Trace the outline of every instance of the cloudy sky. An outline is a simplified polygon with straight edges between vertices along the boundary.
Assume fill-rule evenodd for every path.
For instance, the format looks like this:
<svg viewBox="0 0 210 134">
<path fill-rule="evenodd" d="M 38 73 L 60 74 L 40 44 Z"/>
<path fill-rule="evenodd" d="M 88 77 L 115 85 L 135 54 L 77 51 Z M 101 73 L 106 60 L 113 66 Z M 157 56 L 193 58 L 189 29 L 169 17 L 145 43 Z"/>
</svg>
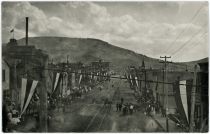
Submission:
<svg viewBox="0 0 210 134">
<path fill-rule="evenodd" d="M 44 2 L 2 2 L 2 41 L 3 43 L 7 42 L 11 36 L 10 30 L 15 28 L 15 37 L 18 39 L 25 37 L 25 18 L 26 16 L 30 17 L 29 32 L 29 37 L 44 36 L 52 36 L 88 38 L 97 38 L 108 42 L 114 45 L 134 51 L 151 57 L 158 58 L 164 55 L 171 55 L 173 61 L 189 61 L 204 58 L 208 56 L 208 2 Z"/>
</svg>

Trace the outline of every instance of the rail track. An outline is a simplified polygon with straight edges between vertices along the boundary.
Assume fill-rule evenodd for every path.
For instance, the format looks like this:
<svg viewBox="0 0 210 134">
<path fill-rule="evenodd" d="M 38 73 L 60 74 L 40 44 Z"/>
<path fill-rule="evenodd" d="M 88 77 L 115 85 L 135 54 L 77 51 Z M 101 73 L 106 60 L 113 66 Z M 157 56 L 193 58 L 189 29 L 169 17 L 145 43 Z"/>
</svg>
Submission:
<svg viewBox="0 0 210 134">
<path fill-rule="evenodd" d="M 107 115 L 110 114 L 112 107 L 112 103 L 117 95 L 117 98 L 118 96 L 118 94 L 117 94 L 118 90 L 115 90 L 115 91 L 112 97 L 111 101 L 112 102 L 108 104 L 104 104 L 98 111 L 91 119 L 84 131 L 85 132 L 101 131 L 100 130 L 103 124 L 105 119 L 106 119 Z"/>
</svg>

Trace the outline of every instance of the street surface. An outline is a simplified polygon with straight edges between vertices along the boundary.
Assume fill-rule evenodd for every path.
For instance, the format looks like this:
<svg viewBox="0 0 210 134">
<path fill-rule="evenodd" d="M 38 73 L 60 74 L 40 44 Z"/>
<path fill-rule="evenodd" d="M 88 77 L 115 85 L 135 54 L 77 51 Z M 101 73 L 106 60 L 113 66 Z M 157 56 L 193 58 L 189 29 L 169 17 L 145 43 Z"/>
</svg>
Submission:
<svg viewBox="0 0 210 134">
<path fill-rule="evenodd" d="M 62 109 L 56 109 L 50 112 L 52 116 L 49 122 L 48 132 L 163 132 L 163 129 L 149 116 L 144 115 L 143 110 L 137 111 L 132 114 L 123 115 L 122 111 L 116 111 L 116 104 L 122 98 L 124 99 L 124 103 L 131 103 L 136 104 L 136 101 L 133 92 L 129 87 L 129 85 L 125 80 L 113 79 L 111 81 L 107 81 L 102 84 L 102 90 L 96 88 L 82 95 L 82 97 L 75 100 L 69 105 L 65 107 L 65 111 Z M 35 132 L 37 131 L 35 127 L 36 123 L 35 119 L 30 118 L 25 121 L 26 123 L 20 126 L 15 130 L 18 132 Z M 112 105 L 104 105 L 104 100 L 107 98 L 112 101 Z"/>
<path fill-rule="evenodd" d="M 95 89 L 86 94 L 80 99 L 76 100 L 72 105 L 67 108 L 65 112 L 59 111 L 61 112 L 55 112 L 51 121 L 49 125 L 48 131 L 51 132 L 150 132 L 161 131 L 161 129 L 155 122 L 152 118 L 144 115 L 142 111 L 135 112 L 131 115 L 124 116 L 121 112 L 116 112 L 116 103 L 119 102 L 122 97 L 125 103 L 135 103 L 135 99 L 133 94 L 128 85 L 125 81 L 114 79 L 109 82 L 105 82 L 103 85 L 104 88 L 100 91 L 99 89 Z M 108 98 L 112 100 L 113 102 L 112 106 L 104 106 L 103 99 Z"/>
</svg>

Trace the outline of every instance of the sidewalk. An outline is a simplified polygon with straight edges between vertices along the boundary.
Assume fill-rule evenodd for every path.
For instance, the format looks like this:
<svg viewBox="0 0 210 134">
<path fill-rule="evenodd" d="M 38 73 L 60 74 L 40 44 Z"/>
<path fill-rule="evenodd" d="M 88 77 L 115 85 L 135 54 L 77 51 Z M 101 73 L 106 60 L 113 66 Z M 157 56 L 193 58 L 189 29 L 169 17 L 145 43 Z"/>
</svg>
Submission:
<svg viewBox="0 0 210 134">
<path fill-rule="evenodd" d="M 150 116 L 155 120 L 157 124 L 161 126 L 164 130 L 166 133 L 166 117 L 162 117 L 161 114 L 154 114 Z M 168 119 L 169 131 L 170 132 L 183 132 L 183 130 L 181 130 L 181 128 L 176 127 L 175 121 L 174 123 L 172 120 Z"/>
</svg>

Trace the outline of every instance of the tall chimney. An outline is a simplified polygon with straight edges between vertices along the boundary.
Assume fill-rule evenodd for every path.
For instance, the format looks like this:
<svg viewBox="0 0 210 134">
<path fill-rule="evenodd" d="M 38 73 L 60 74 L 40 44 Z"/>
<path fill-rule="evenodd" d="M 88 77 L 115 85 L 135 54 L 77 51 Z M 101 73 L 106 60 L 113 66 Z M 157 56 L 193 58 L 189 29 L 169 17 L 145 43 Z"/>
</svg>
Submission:
<svg viewBox="0 0 210 134">
<path fill-rule="evenodd" d="M 26 37 L 25 42 L 26 40 L 26 46 L 28 46 L 28 19 L 30 18 L 26 17 Z"/>
</svg>

